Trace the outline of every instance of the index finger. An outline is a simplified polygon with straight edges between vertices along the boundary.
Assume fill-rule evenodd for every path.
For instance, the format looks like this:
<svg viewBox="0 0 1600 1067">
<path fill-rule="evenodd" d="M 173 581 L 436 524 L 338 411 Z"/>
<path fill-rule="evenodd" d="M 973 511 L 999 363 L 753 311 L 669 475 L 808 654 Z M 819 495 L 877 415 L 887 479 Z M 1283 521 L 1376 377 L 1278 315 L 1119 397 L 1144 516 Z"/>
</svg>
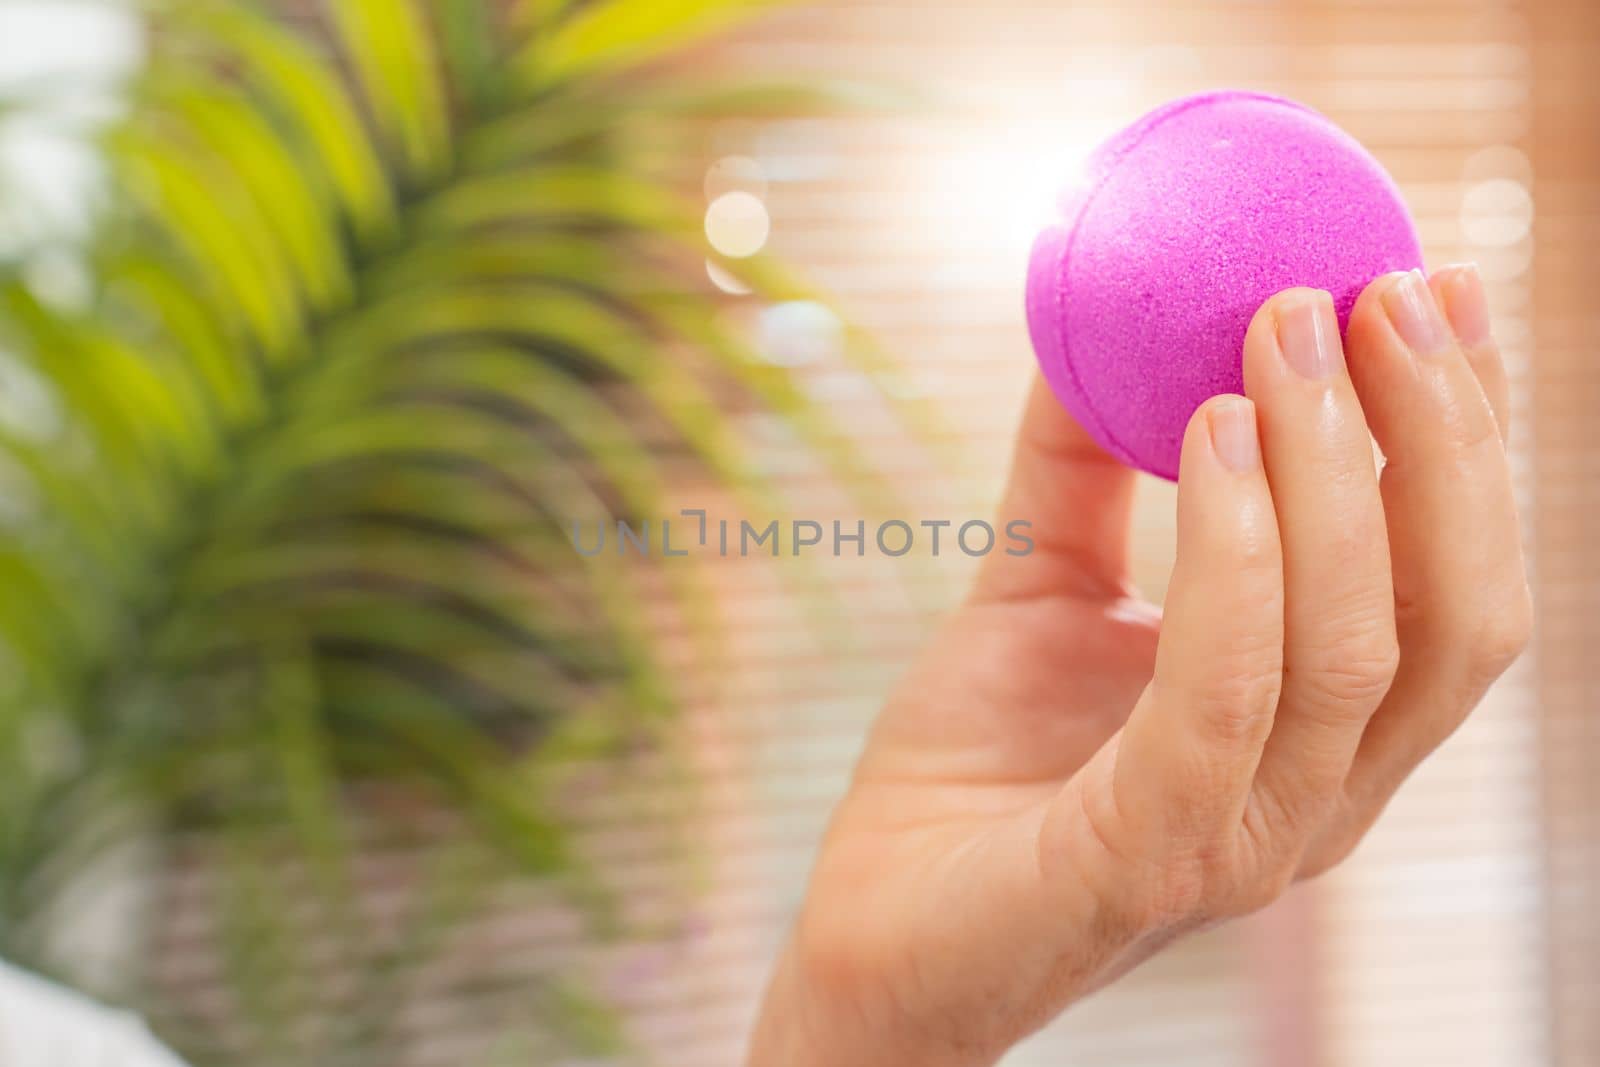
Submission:
<svg viewBox="0 0 1600 1067">
<path fill-rule="evenodd" d="M 999 510 L 1000 525 L 1015 521 L 1027 521 L 1035 549 L 1024 557 L 994 552 L 987 557 L 974 587 L 975 600 L 1024 599 L 1048 595 L 1121 596 L 1127 592 L 1128 536 L 1134 473 L 1105 452 L 1062 406 L 1043 379 L 1036 372 L 1018 431 L 1010 475 Z"/>
</svg>

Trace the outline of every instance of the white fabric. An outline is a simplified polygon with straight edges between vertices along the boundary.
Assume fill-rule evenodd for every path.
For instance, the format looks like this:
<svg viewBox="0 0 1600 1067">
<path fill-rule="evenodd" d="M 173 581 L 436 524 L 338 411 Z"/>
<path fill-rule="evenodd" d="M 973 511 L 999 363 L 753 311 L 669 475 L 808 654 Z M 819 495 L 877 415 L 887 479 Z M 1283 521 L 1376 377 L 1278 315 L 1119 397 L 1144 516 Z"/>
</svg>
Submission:
<svg viewBox="0 0 1600 1067">
<path fill-rule="evenodd" d="M 155 1041 L 139 1017 L 104 1007 L 79 995 L 0 962 L 0 1067 L 184 1067 L 181 1061 Z"/>
</svg>

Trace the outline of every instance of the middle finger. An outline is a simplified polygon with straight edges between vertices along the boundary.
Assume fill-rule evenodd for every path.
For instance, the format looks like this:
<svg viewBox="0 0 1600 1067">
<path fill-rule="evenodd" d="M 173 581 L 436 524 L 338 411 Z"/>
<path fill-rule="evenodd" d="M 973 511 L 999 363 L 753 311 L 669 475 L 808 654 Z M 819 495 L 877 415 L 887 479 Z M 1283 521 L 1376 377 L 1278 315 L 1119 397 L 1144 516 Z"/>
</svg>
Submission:
<svg viewBox="0 0 1600 1067">
<path fill-rule="evenodd" d="M 1284 821 L 1303 838 L 1336 802 L 1364 729 L 1393 679 L 1397 657 L 1389 549 L 1369 430 L 1347 370 L 1332 298 L 1321 290 L 1293 289 L 1269 299 L 1251 324 L 1244 346 L 1245 389 L 1260 411 L 1263 458 L 1280 525 L 1285 585 L 1284 677 L 1278 712 L 1257 773 L 1257 801 L 1247 818 L 1265 819 L 1273 838 L 1283 840 Z"/>
</svg>

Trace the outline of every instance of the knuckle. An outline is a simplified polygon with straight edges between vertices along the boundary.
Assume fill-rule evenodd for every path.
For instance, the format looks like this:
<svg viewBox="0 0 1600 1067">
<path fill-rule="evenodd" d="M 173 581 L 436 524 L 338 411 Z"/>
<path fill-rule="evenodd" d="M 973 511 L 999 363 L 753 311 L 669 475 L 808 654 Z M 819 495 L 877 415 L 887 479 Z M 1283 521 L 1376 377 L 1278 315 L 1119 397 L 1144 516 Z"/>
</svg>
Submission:
<svg viewBox="0 0 1600 1067">
<path fill-rule="evenodd" d="M 1196 852 L 1182 871 L 1182 879 L 1169 885 L 1171 906 L 1192 926 L 1240 917 L 1260 910 L 1279 898 L 1293 882 L 1297 862 L 1289 850 L 1280 849 L 1268 854 L 1260 854 L 1231 839 L 1217 841 L 1212 846 Z"/>
<path fill-rule="evenodd" d="M 1293 885 L 1300 865 L 1297 850 L 1279 850 L 1271 856 L 1254 856 L 1235 841 L 1219 838 L 1200 848 L 1191 849 L 1170 861 L 1138 898 L 1143 930 L 1168 932 L 1188 930 L 1259 911 L 1281 897 Z"/>
<path fill-rule="evenodd" d="M 1209 740 L 1225 743 L 1249 741 L 1271 726 L 1272 712 L 1278 704 L 1283 682 L 1281 647 L 1274 641 L 1262 641 L 1253 636 L 1216 655 L 1202 678 L 1176 679 L 1159 670 L 1151 685 L 1157 702 L 1200 726 Z"/>
<path fill-rule="evenodd" d="M 1053 810 L 1038 834 L 1039 862 L 1047 880 L 1087 880 L 1101 904 L 1101 925 L 1111 941 L 1131 941 L 1179 922 L 1186 902 L 1182 873 L 1169 854 L 1141 846 L 1142 833 L 1130 833 L 1105 790 L 1071 789 L 1076 799 Z"/>
<path fill-rule="evenodd" d="M 1258 911 L 1282 895 L 1292 883 L 1298 868 L 1304 834 L 1296 829 L 1300 822 L 1279 806 L 1262 797 L 1248 809 L 1241 826 L 1242 843 L 1251 859 L 1252 878 L 1248 884 L 1242 886 L 1233 904 L 1233 915 L 1243 915 Z"/>
<path fill-rule="evenodd" d="M 1370 707 L 1381 701 L 1393 681 L 1399 665 L 1399 645 L 1392 628 L 1373 625 L 1332 643 L 1309 666 L 1307 673 L 1309 684 L 1330 701 Z"/>
<path fill-rule="evenodd" d="M 1525 650 L 1532 636 L 1533 622 L 1533 608 L 1526 582 L 1520 582 L 1516 591 L 1481 620 L 1471 644 L 1474 662 L 1480 672 L 1490 680 L 1504 672 Z"/>
<path fill-rule="evenodd" d="M 1215 912 L 1214 903 L 1218 895 L 1218 873 L 1211 868 L 1203 848 L 1184 846 L 1173 849 L 1157 860 L 1127 871 L 1114 897 L 1112 906 L 1118 925 L 1136 938 L 1175 933 L 1190 929 L 1205 922 Z"/>
<path fill-rule="evenodd" d="M 1302 817 L 1289 809 L 1271 791 L 1259 790 L 1253 796 L 1240 825 L 1241 842 L 1254 863 L 1261 864 L 1281 855 L 1292 847 L 1291 843 L 1304 836 Z"/>
<path fill-rule="evenodd" d="M 1188 696 L 1190 708 L 1214 740 L 1229 744 L 1251 740 L 1270 726 L 1272 712 L 1278 701 L 1282 676 L 1278 669 L 1264 670 L 1256 663 L 1240 662 L 1236 670 L 1223 670 L 1218 681 Z"/>
</svg>

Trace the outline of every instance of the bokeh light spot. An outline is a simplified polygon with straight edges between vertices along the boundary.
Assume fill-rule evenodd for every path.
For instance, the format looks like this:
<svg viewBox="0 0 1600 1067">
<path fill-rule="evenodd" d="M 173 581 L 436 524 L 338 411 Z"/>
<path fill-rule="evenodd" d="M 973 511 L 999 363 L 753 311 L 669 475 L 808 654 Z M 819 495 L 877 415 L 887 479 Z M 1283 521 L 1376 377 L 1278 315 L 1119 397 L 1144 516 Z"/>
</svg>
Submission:
<svg viewBox="0 0 1600 1067">
<path fill-rule="evenodd" d="M 838 352 L 842 341 L 842 325 L 836 314 L 823 304 L 812 301 L 786 301 L 762 310 L 759 324 L 760 351 L 768 361 L 781 366 L 796 367 L 828 361 Z"/>
<path fill-rule="evenodd" d="M 1470 243 L 1493 248 L 1502 248 L 1515 245 L 1529 235 L 1533 218 L 1533 201 L 1526 184 L 1509 178 L 1494 178 L 1469 185 L 1464 189 L 1461 208 L 1462 233 Z"/>
<path fill-rule="evenodd" d="M 751 293 L 752 289 L 727 270 L 709 257 L 706 261 L 706 269 L 708 277 L 715 286 L 724 292 L 735 295 L 747 295 Z"/>
<path fill-rule="evenodd" d="M 750 193 L 735 191 L 718 196 L 709 206 L 705 218 L 705 233 L 712 247 L 723 255 L 733 258 L 744 258 L 755 254 L 766 244 L 770 231 L 770 221 L 766 207 L 760 199 Z"/>
</svg>

